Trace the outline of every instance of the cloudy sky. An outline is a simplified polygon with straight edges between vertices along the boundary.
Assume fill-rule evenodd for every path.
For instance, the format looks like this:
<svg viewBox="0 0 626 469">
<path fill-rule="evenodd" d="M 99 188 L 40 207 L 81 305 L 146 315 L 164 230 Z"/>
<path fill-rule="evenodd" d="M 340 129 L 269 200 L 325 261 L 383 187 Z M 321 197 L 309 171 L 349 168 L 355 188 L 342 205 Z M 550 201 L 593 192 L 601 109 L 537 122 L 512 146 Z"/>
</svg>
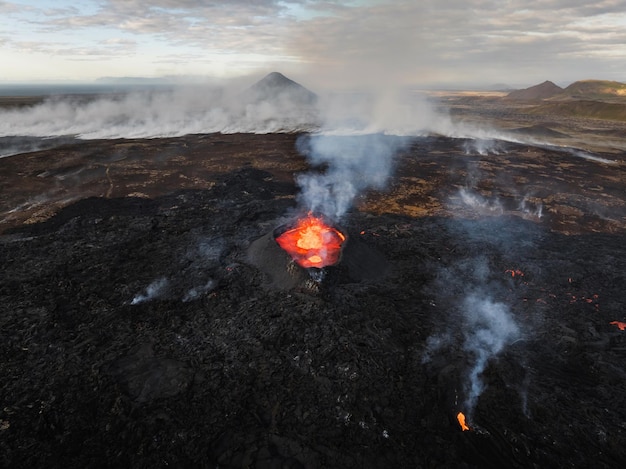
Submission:
<svg viewBox="0 0 626 469">
<path fill-rule="evenodd" d="M 221 1 L 197 0 L 0 0 L 0 82 L 77 80 L 90 81 L 105 76 L 157 77 L 162 76 L 193 76 L 227 78 L 279 71 L 310 87 L 340 88 L 380 84 L 389 85 L 446 86 L 460 84 L 488 84 L 532 85 L 548 79 L 562 85 L 588 78 L 626 81 L 626 0 L 524 0 L 237 0 Z"/>
</svg>

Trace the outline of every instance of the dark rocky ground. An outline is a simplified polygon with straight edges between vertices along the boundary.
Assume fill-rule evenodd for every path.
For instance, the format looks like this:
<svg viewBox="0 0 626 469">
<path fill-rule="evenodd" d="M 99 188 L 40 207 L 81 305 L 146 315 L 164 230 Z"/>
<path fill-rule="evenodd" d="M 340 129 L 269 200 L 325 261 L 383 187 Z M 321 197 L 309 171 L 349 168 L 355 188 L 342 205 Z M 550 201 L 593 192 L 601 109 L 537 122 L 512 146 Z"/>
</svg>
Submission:
<svg viewBox="0 0 626 469">
<path fill-rule="evenodd" d="M 296 135 L 206 135 L 172 139 L 82 142 L 44 151 L 0 159 L 2 201 L 0 303 L 0 461 L 4 467 L 255 467 L 262 468 L 331 467 L 519 467 L 622 467 L 626 458 L 626 333 L 610 322 L 626 320 L 626 173 L 621 154 L 599 162 L 554 149 L 503 144 L 479 156 L 470 142 L 440 138 L 421 138 L 400 155 L 389 191 L 363 196 L 341 227 L 349 236 L 343 261 L 316 281 L 277 250 L 262 266 L 250 251 L 257 241 L 288 219 L 296 207 L 293 174 L 308 168 L 295 149 Z M 481 330 L 498 334 L 491 324 L 476 324 L 467 310 L 469 296 L 506 311 L 520 332 L 488 360 L 482 377 L 485 387 L 473 410 L 466 408 L 468 373 L 480 356 L 466 345 Z M 469 414 L 471 431 L 461 432 L 454 415 L 461 410 Z M 376 257 L 380 272 L 368 272 L 367 254 Z M 286 275 L 293 279 L 285 289 L 270 276 Z"/>
</svg>

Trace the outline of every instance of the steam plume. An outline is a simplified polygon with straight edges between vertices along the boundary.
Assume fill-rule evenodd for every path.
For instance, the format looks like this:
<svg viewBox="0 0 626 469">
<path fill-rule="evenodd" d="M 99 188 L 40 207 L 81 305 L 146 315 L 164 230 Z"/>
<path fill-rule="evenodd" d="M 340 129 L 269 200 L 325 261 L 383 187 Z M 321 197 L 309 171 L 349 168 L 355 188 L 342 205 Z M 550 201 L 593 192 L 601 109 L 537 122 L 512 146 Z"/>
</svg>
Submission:
<svg viewBox="0 0 626 469">
<path fill-rule="evenodd" d="M 463 302 L 464 317 L 467 324 L 465 329 L 463 349 L 472 357 L 472 365 L 468 372 L 465 393 L 466 399 L 465 406 L 470 416 L 475 406 L 478 398 L 484 390 L 485 386 L 481 376 L 491 358 L 497 356 L 503 349 L 507 345 L 519 338 L 520 332 L 506 304 L 492 301 L 488 296 L 472 293 Z"/>
<path fill-rule="evenodd" d="M 37 105 L 13 109 L 0 109 L 0 157 L 40 149 L 50 148 L 75 138 L 86 139 L 174 137 L 192 134 L 220 132 L 225 133 L 318 132 L 340 135 L 384 134 L 410 136 L 439 135 L 455 138 L 469 139 L 465 144 L 466 153 L 501 153 L 500 143 L 504 141 L 550 146 L 548 142 L 497 129 L 454 120 L 432 99 L 419 92 L 390 90 L 376 92 L 328 93 L 319 95 L 319 99 L 303 105 L 302 100 L 295 99 L 287 90 L 278 90 L 275 94 L 252 97 L 249 91 L 241 91 L 242 81 L 237 81 L 237 87 L 179 84 L 168 89 L 131 91 L 123 93 L 88 96 L 54 96 Z M 616 163 L 592 154 L 572 149 L 573 155 L 606 164 Z"/>
<path fill-rule="evenodd" d="M 157 299 L 161 298 L 166 292 L 169 282 L 166 278 L 161 278 L 154 281 L 147 286 L 144 292 L 135 296 L 131 302 L 131 305 L 135 305 Z"/>
<path fill-rule="evenodd" d="M 204 86 L 180 86 L 167 90 L 130 92 L 123 94 L 110 94 L 79 98 L 68 96 L 53 97 L 38 105 L 12 110 L 0 110 L 0 137 L 13 136 L 48 138 L 46 137 L 73 136 L 84 139 L 117 138 L 147 138 L 177 136 L 191 134 L 216 132 L 231 133 L 239 132 L 258 133 L 309 130 L 317 123 L 316 109 L 296 105 L 282 95 L 273 100 L 268 99 L 252 101 L 247 95 L 224 88 L 211 88 Z"/>
<path fill-rule="evenodd" d="M 513 225 L 506 219 L 486 217 L 481 220 L 450 220 L 447 225 L 449 232 L 460 245 L 465 253 L 475 253 L 438 269 L 433 292 L 438 301 L 447 311 L 442 330 L 427 339 L 423 349 L 422 363 L 428 363 L 438 354 L 446 355 L 448 351 L 458 352 L 459 348 L 463 351 L 467 364 L 458 373 L 462 387 L 462 411 L 471 419 L 479 398 L 486 388 L 483 374 L 490 362 L 495 359 L 511 344 L 522 337 L 522 329 L 505 298 L 510 298 L 510 286 L 504 279 L 500 266 L 491 265 L 493 261 L 500 262 L 499 256 L 487 255 L 483 253 L 499 253 L 508 258 L 512 246 L 530 248 L 534 246 L 537 232 L 533 224 Z M 520 386 L 520 393 L 525 392 L 525 386 Z"/>
<path fill-rule="evenodd" d="M 379 134 L 345 136 L 329 135 L 315 135 L 302 138 L 298 141 L 298 150 L 305 155 L 314 166 L 326 166 L 326 171 L 304 174 L 297 177 L 297 182 L 301 189 L 300 202 L 308 210 L 321 213 L 334 220 L 338 220 L 348 211 L 357 195 L 369 188 L 380 189 L 384 187 L 391 173 L 393 165 L 393 156 L 408 143 L 408 139 Z"/>
<path fill-rule="evenodd" d="M 479 194 L 472 191 L 466 188 L 461 188 L 459 191 L 459 195 L 463 204 L 482 214 L 487 213 L 501 214 L 504 213 L 504 209 L 499 201 L 492 201 L 486 199 Z"/>
<path fill-rule="evenodd" d="M 423 96 L 413 93 L 402 93 L 392 90 L 376 93 L 348 93 L 323 96 L 320 105 L 320 127 L 318 133 L 301 138 L 298 142 L 298 150 L 306 156 L 312 165 L 323 170 L 302 175 L 296 178 L 301 190 L 299 201 L 306 209 L 323 214 L 331 219 L 338 220 L 349 210 L 357 196 L 367 189 L 381 189 L 385 187 L 394 167 L 394 157 L 398 152 L 407 147 L 415 136 L 428 134 L 430 129 L 441 117 Z"/>
</svg>

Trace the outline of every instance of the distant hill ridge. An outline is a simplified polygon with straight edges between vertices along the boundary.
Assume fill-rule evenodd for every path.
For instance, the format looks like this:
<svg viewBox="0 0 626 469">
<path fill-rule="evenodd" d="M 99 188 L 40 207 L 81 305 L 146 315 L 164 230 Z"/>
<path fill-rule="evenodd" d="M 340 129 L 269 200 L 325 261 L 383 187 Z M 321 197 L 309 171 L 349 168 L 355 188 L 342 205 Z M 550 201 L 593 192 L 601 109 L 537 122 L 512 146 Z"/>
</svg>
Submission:
<svg viewBox="0 0 626 469">
<path fill-rule="evenodd" d="M 621 82 L 604 80 L 581 80 L 573 83 L 563 89 L 550 81 L 546 81 L 540 84 L 524 89 L 512 91 L 506 97 L 507 99 L 522 100 L 545 100 L 556 101 L 579 100 L 597 100 L 626 97 L 626 84 Z"/>
<path fill-rule="evenodd" d="M 564 91 L 562 88 L 550 81 L 544 81 L 543 83 L 521 90 L 516 90 L 509 93 L 505 98 L 517 100 L 541 100 L 550 98 Z"/>
<path fill-rule="evenodd" d="M 282 97 L 286 97 L 293 102 L 305 105 L 313 105 L 317 100 L 317 95 L 306 88 L 278 72 L 272 72 L 251 86 L 246 93 L 249 99 L 256 101 L 273 101 Z"/>
<path fill-rule="evenodd" d="M 617 81 L 597 80 L 581 80 L 573 83 L 564 89 L 559 97 L 567 98 L 588 99 L 594 99 L 606 97 L 612 97 L 621 96 L 626 97 L 626 84 Z"/>
<path fill-rule="evenodd" d="M 548 81 L 532 87 L 511 92 L 504 99 L 527 101 L 537 103 L 531 108 L 525 111 L 530 114 L 556 115 L 618 121 L 626 121 L 626 84 L 617 81 L 597 80 L 583 80 L 575 82 L 563 89 Z"/>
</svg>

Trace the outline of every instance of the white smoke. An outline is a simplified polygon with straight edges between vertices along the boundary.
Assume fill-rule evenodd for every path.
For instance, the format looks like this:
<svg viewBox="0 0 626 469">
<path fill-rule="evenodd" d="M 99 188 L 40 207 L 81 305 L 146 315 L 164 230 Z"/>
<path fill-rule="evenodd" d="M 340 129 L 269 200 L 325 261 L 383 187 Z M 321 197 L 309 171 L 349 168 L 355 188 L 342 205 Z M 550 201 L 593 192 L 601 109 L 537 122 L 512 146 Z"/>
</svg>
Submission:
<svg viewBox="0 0 626 469">
<path fill-rule="evenodd" d="M 265 133 L 283 131 L 310 130 L 317 122 L 316 109 L 294 105 L 286 95 L 279 95 L 270 100 L 252 100 L 246 95 L 222 88 L 212 88 L 200 86 L 179 86 L 168 90 L 137 91 L 120 94 L 105 94 L 94 97 L 53 97 L 37 105 L 16 109 L 0 109 L 0 137 L 13 136 L 47 137 L 72 136 L 85 139 L 141 138 L 167 137 L 216 132 L 229 133 L 243 132 L 252 133 Z"/>
<path fill-rule="evenodd" d="M 169 283 L 168 278 L 161 278 L 154 281 L 148 285 L 142 293 L 135 296 L 131 302 L 131 305 L 135 305 L 161 298 L 166 294 Z"/>
<path fill-rule="evenodd" d="M 463 349 L 469 354 L 472 363 L 468 373 L 465 389 L 465 407 L 470 417 L 479 397 L 485 389 L 485 385 L 482 376 L 489 360 L 495 357 L 508 345 L 520 337 L 520 330 L 508 308 L 504 303 L 494 302 L 489 296 L 472 293 L 463 301 L 463 316 L 465 320 Z"/>
<path fill-rule="evenodd" d="M 476 153 L 480 155 L 485 156 L 491 154 L 495 154 L 497 155 L 501 153 L 502 142 L 498 140 L 482 138 L 473 138 L 465 142 L 463 146 L 466 154 Z"/>
<path fill-rule="evenodd" d="M 182 302 L 189 302 L 199 299 L 208 293 L 214 290 L 218 285 L 218 280 L 209 275 L 217 268 L 219 268 L 226 244 L 222 238 L 214 239 L 201 239 L 197 244 L 186 252 L 185 259 L 186 267 L 176 272 L 174 280 L 184 283 L 186 290 L 182 298 Z M 186 286 L 191 282 L 191 287 Z"/>
<path fill-rule="evenodd" d="M 619 163 L 615 160 L 611 160 L 594 155 L 588 152 L 587 152 L 571 148 L 567 150 L 574 156 L 604 164 L 615 165 Z"/>
<path fill-rule="evenodd" d="M 217 286 L 217 282 L 213 279 L 209 279 L 206 284 L 198 286 L 193 287 L 187 291 L 183 297 L 182 302 L 189 302 L 198 299 L 207 293 L 213 290 Z"/>
<path fill-rule="evenodd" d="M 519 203 L 518 210 L 526 217 L 534 219 L 541 219 L 543 216 L 543 205 L 540 201 L 534 203 L 530 201 L 528 196 L 524 196 Z"/>
<path fill-rule="evenodd" d="M 301 190 L 299 201 L 308 210 L 320 213 L 337 221 L 351 208 L 356 197 L 369 189 L 383 189 L 386 185 L 394 167 L 394 158 L 397 153 L 408 146 L 414 136 L 426 135 L 430 132 L 429 128 L 441 118 L 429 101 L 419 94 L 389 90 L 381 93 L 349 93 L 328 95 L 320 99 L 321 126 L 319 132 L 302 138 L 298 142 L 298 150 L 306 156 L 311 164 L 320 170 L 297 176 L 297 182 Z"/>
<path fill-rule="evenodd" d="M 450 333 L 444 333 L 440 335 L 433 335 L 428 337 L 424 351 L 422 353 L 421 363 L 424 364 L 430 362 L 435 354 L 438 353 L 449 346 L 454 340 Z"/>
<path fill-rule="evenodd" d="M 420 136 L 436 133 L 442 128 L 449 128 L 453 126 L 447 115 L 438 111 L 433 102 L 420 93 L 390 89 L 379 91 L 367 91 L 347 93 L 329 93 L 320 96 L 319 105 L 321 126 L 320 131 L 326 134 L 343 135 L 359 135 L 380 133 L 384 134 L 402 136 Z"/>
<path fill-rule="evenodd" d="M 497 200 L 489 200 L 468 188 L 463 188 L 459 190 L 458 194 L 463 204 L 468 207 L 481 214 L 500 214 L 505 213 L 501 203 Z"/>
<path fill-rule="evenodd" d="M 301 189 L 299 200 L 306 209 L 326 216 L 337 221 L 348 211 L 357 195 L 369 188 L 380 189 L 385 186 L 392 170 L 394 155 L 408 143 L 408 139 L 380 134 L 373 134 L 344 136 L 319 134 L 301 138 L 298 143 L 298 148 L 301 153 L 305 154 L 313 166 L 326 166 L 324 171 L 307 173 L 297 177 L 297 182 Z"/>
<path fill-rule="evenodd" d="M 422 363 L 429 363 L 438 355 L 458 354 L 459 347 L 464 352 L 466 364 L 459 374 L 462 384 L 462 411 L 471 419 L 480 396 L 486 388 L 483 374 L 491 361 L 497 359 L 506 347 L 522 337 L 522 330 L 515 318 L 511 306 L 504 298 L 510 298 L 510 286 L 500 270 L 500 265 L 491 265 L 500 254 L 507 255 L 512 245 L 519 249 L 521 245 L 531 247 L 535 241 L 533 231 L 509 226 L 510 221 L 490 217 L 480 220 L 452 220 L 447 224 L 449 233 L 459 244 L 459 251 L 466 254 L 449 265 L 439 267 L 432 292 L 446 311 L 447 320 L 441 329 L 427 339 L 422 352 Z"/>
<path fill-rule="evenodd" d="M 501 153 L 501 142 L 505 141 L 550 147 L 548 142 L 486 126 L 452 119 L 435 99 L 417 91 L 392 89 L 374 92 L 328 93 L 319 94 L 316 104 L 304 105 L 287 92 L 279 92 L 261 99 L 250 99 L 250 92 L 242 89 L 243 83 L 240 79 L 230 86 L 178 84 L 166 89 L 137 90 L 114 94 L 53 96 L 38 105 L 0 109 L 0 157 L 58 145 L 65 139 L 157 138 L 210 133 L 259 133 L 312 131 L 341 135 L 383 134 L 409 136 L 437 135 L 468 140 L 464 144 L 467 153 Z M 606 164 L 616 164 L 613 161 L 573 149 L 564 149 L 577 156 Z"/>
<path fill-rule="evenodd" d="M 477 190 L 479 186 L 488 187 L 493 186 L 494 174 L 483 175 L 480 169 L 480 164 L 475 161 L 469 161 L 466 167 L 467 174 L 464 187 L 460 188 L 456 193 L 451 195 L 448 201 L 448 207 L 453 211 L 457 209 L 469 210 L 474 214 L 482 216 L 497 216 L 509 213 L 536 221 L 541 220 L 543 216 L 543 205 L 540 198 L 534 197 L 532 191 L 529 191 L 525 185 L 517 184 L 510 175 L 496 173 L 495 178 L 499 186 L 506 187 L 506 197 L 502 197 L 498 190 L 491 190 L 487 197 Z M 506 152 L 506 148 L 501 146 L 501 142 L 488 151 L 497 153 Z"/>
</svg>

